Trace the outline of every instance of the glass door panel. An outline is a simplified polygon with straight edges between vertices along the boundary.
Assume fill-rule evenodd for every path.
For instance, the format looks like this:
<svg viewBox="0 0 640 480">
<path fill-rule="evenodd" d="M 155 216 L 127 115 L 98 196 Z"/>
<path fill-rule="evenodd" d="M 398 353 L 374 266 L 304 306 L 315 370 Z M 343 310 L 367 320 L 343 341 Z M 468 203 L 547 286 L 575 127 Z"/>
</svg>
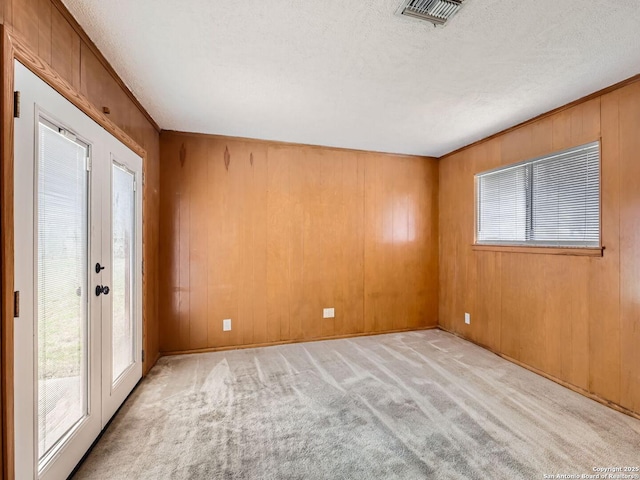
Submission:
<svg viewBox="0 0 640 480">
<path fill-rule="evenodd" d="M 36 290 L 37 320 L 37 396 L 38 459 L 41 464 L 61 441 L 88 413 L 87 343 L 88 339 L 88 176 L 87 167 L 88 147 L 42 118 L 39 123 L 37 174 L 37 282 Z"/>
<path fill-rule="evenodd" d="M 112 303 L 112 384 L 135 362 L 134 350 L 135 344 L 135 308 L 134 304 L 135 292 L 134 285 L 135 245 L 135 175 L 122 166 L 113 162 L 112 167 L 112 277 L 113 294 Z"/>
</svg>

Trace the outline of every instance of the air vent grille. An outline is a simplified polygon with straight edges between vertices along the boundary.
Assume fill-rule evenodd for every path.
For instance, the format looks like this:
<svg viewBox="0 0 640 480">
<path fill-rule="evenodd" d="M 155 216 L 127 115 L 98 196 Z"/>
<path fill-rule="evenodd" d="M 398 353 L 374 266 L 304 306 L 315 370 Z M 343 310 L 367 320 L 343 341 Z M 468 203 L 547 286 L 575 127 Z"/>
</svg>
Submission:
<svg viewBox="0 0 640 480">
<path fill-rule="evenodd" d="M 456 13 L 461 8 L 463 0 L 409 0 L 404 6 L 401 12 L 404 15 L 422 19 L 438 25 L 442 25 Z"/>
</svg>

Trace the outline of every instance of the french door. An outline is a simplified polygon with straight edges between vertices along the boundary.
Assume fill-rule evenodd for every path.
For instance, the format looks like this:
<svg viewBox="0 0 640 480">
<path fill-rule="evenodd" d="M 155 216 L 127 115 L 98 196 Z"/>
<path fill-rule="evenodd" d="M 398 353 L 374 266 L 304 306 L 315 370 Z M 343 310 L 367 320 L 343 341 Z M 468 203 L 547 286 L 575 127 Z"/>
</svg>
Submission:
<svg viewBox="0 0 640 480">
<path fill-rule="evenodd" d="M 143 160 L 21 64 L 15 63 L 15 89 L 20 91 L 21 115 L 15 119 L 14 166 L 15 289 L 20 292 L 20 313 L 14 321 L 16 479 L 64 479 L 69 475 L 141 377 L 142 310 L 141 306 L 142 198 L 139 187 Z"/>
</svg>

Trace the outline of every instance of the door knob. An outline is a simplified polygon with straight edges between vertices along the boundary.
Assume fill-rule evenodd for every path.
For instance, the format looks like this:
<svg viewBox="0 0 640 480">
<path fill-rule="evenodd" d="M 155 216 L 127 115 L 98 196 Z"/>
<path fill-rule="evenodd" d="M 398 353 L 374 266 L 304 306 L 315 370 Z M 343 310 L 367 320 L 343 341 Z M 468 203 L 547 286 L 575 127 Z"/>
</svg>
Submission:
<svg viewBox="0 0 640 480">
<path fill-rule="evenodd" d="M 110 290 L 108 286 L 97 285 L 95 289 L 95 292 L 96 296 L 100 296 L 101 294 L 108 295 Z"/>
<path fill-rule="evenodd" d="M 102 270 L 106 267 L 100 265 L 100 263 L 96 263 L 95 268 L 95 272 L 99 274 L 101 270 Z"/>
</svg>

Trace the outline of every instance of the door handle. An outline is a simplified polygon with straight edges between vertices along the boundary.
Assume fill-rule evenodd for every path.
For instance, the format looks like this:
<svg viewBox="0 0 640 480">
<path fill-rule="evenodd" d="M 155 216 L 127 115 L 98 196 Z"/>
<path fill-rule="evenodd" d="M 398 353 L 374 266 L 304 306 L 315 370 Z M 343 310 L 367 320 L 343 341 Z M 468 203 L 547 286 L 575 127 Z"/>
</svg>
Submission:
<svg viewBox="0 0 640 480">
<path fill-rule="evenodd" d="M 101 270 L 105 269 L 106 268 L 99 263 L 96 263 L 95 268 L 95 272 L 99 274 Z"/>
<path fill-rule="evenodd" d="M 108 286 L 97 285 L 95 289 L 95 292 L 96 296 L 100 296 L 101 294 L 108 295 L 110 290 Z"/>
</svg>

